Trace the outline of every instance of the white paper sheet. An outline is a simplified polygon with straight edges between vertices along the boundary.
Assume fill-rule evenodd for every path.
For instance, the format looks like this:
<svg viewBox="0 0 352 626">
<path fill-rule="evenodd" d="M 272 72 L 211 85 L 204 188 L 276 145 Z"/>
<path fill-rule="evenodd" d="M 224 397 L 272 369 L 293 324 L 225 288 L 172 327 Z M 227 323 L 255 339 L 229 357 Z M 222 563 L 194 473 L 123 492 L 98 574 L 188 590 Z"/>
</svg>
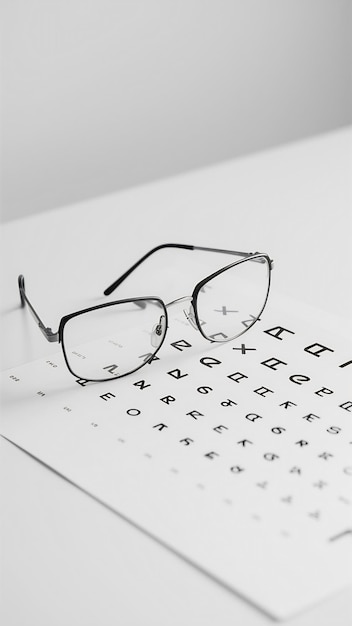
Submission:
<svg viewBox="0 0 352 626">
<path fill-rule="evenodd" d="M 176 312 L 158 359 L 128 377 L 107 382 L 82 384 L 68 373 L 61 354 L 2 373 L 2 434 L 226 586 L 232 588 L 275 618 L 286 618 L 352 582 L 352 375 L 352 345 L 340 326 L 335 334 L 323 328 L 323 319 L 297 304 L 295 313 L 288 304 L 272 297 L 262 320 L 237 341 L 224 344 L 209 344 L 189 326 L 182 313 Z"/>
</svg>

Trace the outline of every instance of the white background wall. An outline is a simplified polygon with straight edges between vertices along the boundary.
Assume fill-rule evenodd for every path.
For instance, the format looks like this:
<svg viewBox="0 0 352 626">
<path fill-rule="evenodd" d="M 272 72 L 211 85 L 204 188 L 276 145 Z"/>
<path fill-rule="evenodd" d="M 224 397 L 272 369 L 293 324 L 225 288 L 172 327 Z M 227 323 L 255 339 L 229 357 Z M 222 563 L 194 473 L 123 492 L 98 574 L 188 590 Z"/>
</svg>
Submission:
<svg viewBox="0 0 352 626">
<path fill-rule="evenodd" d="M 2 219 L 7 220 L 168 175 L 338 127 L 351 121 L 352 104 L 349 89 L 351 46 L 350 0 L 2 0 L 3 47 L 2 176 Z"/>
</svg>

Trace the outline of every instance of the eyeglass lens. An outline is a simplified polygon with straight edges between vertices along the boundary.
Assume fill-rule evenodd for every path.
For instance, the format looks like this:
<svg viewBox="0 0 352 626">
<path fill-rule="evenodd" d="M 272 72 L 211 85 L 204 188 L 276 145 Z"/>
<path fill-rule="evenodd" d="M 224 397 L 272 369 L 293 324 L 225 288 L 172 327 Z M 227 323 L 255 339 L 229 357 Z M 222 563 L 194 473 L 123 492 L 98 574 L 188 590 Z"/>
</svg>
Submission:
<svg viewBox="0 0 352 626">
<path fill-rule="evenodd" d="M 143 365 L 158 349 L 163 341 L 166 331 L 166 311 L 162 302 L 156 299 L 137 299 L 122 303 L 113 304 L 85 312 L 68 319 L 63 327 L 63 346 L 65 358 L 71 372 L 79 378 L 84 378 L 90 380 L 100 380 L 119 377 L 134 371 Z"/>
<path fill-rule="evenodd" d="M 236 338 L 256 322 L 265 305 L 269 288 L 269 265 L 266 257 L 256 257 L 256 259 L 248 259 L 222 271 L 203 285 L 196 298 L 196 309 L 201 332 L 206 338 L 217 341 L 224 341 Z"/>
</svg>

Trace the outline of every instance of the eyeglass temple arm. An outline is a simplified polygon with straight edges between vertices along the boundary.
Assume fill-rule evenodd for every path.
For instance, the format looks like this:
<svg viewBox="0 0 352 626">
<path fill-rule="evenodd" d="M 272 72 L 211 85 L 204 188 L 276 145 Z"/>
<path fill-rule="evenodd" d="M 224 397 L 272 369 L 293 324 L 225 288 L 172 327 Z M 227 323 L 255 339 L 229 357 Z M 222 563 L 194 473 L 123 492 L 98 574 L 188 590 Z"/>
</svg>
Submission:
<svg viewBox="0 0 352 626">
<path fill-rule="evenodd" d="M 160 250 L 166 248 L 174 248 L 190 250 L 199 250 L 204 251 L 221 253 L 233 255 L 243 257 L 245 258 L 250 256 L 255 253 L 251 253 L 229 250 L 225 250 L 221 249 L 204 247 L 183 244 L 169 243 L 165 243 L 167 244 L 162 244 L 154 248 L 148 252 L 142 257 L 133 265 L 122 275 L 108 287 L 104 291 L 104 295 L 110 295 L 132 272 L 151 255 Z M 258 259 L 258 262 L 262 262 L 262 259 Z"/>
<path fill-rule="evenodd" d="M 20 274 L 18 278 L 18 283 L 21 302 L 21 306 L 23 307 L 27 304 L 31 313 L 44 336 L 50 342 L 59 342 L 59 332 L 54 333 L 50 327 L 46 327 L 36 311 L 29 300 L 26 294 L 24 276 Z"/>
</svg>

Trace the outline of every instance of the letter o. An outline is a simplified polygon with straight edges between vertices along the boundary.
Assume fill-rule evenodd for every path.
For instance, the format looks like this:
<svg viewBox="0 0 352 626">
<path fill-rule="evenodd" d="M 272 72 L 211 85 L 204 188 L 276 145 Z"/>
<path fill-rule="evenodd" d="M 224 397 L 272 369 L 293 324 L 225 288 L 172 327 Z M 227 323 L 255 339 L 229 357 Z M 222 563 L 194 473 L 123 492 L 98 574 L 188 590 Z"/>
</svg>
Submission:
<svg viewBox="0 0 352 626">
<path fill-rule="evenodd" d="M 131 408 L 132 409 L 129 409 L 125 412 L 130 416 L 137 416 L 141 414 L 141 411 L 139 409 L 135 409 Z"/>
</svg>

